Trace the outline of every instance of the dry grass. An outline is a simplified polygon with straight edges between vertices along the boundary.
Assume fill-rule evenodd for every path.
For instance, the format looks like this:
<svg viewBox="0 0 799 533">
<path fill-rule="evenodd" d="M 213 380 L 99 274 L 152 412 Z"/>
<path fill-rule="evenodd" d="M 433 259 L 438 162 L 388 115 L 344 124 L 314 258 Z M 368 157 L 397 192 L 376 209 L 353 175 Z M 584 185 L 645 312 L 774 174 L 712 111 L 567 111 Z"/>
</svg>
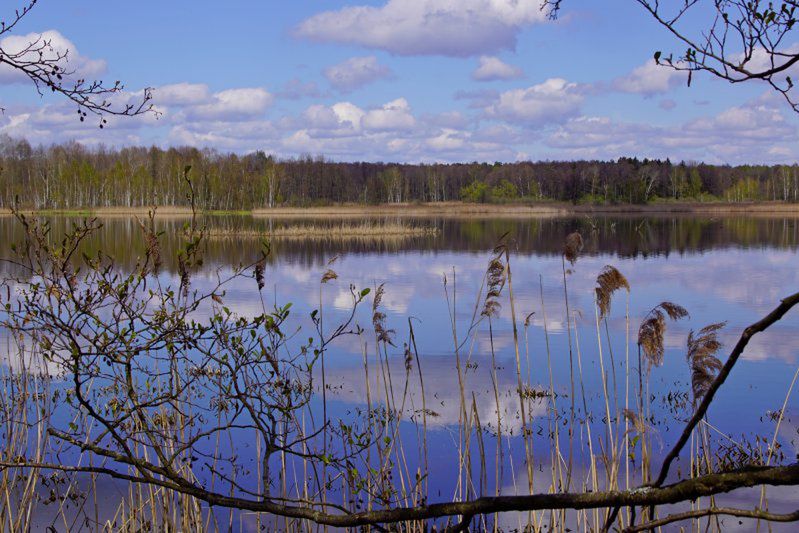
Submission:
<svg viewBox="0 0 799 533">
<path fill-rule="evenodd" d="M 597 302 L 600 314 L 600 318 L 606 318 L 610 311 L 611 305 L 611 298 L 613 293 L 623 288 L 630 292 L 630 286 L 628 280 L 616 268 L 611 265 L 606 265 L 597 277 L 597 288 L 595 289 Z"/>
<path fill-rule="evenodd" d="M 250 228 L 209 228 L 207 236 L 214 239 L 227 238 L 251 238 L 337 240 L 371 240 L 433 236 L 439 233 L 438 227 L 398 223 L 378 222 L 363 222 L 356 224 L 345 223 L 326 225 L 309 224 L 305 225 L 292 225 L 262 230 Z"/>
<path fill-rule="evenodd" d="M 755 216 L 799 216 L 799 204 L 776 202 L 731 203 L 723 202 L 681 202 L 657 203 L 642 205 L 625 204 L 611 205 L 577 205 L 561 202 L 546 202 L 518 204 L 480 204 L 460 202 L 436 202 L 434 203 L 414 203 L 371 205 L 347 204 L 304 208 L 298 207 L 280 207 L 268 209 L 256 209 L 251 212 L 254 217 L 298 218 L 353 217 L 392 215 L 422 217 L 499 217 L 506 218 L 563 216 L 586 213 L 626 215 L 691 214 L 702 214 L 718 216 L 745 214 Z"/>
<path fill-rule="evenodd" d="M 722 368 L 722 363 L 715 355 L 722 345 L 717 336 L 719 331 L 727 324 L 723 322 L 704 326 L 696 335 L 692 329 L 687 340 L 687 359 L 691 368 L 692 380 L 692 391 L 694 395 L 694 401 L 698 402 L 707 392 L 716 375 Z"/>
<path fill-rule="evenodd" d="M 250 215 L 257 218 L 361 218 L 365 216 L 401 216 L 451 218 L 478 217 L 507 218 L 567 216 L 577 214 L 647 215 L 690 215 L 780 217 L 799 217 L 799 204 L 775 201 L 730 203 L 726 202 L 667 202 L 647 204 L 581 205 L 552 201 L 512 204 L 481 204 L 452 201 L 450 202 L 402 203 L 374 205 L 352 204 L 340 204 L 312 207 L 281 207 L 234 211 L 203 211 L 207 215 L 224 214 Z M 145 216 L 153 207 L 86 207 L 67 209 L 22 209 L 24 214 L 48 214 L 89 215 L 103 217 L 116 217 Z M 187 206 L 157 206 L 159 216 L 189 217 L 192 210 Z M 0 208 L 0 216 L 11 216 L 11 209 Z"/>
</svg>

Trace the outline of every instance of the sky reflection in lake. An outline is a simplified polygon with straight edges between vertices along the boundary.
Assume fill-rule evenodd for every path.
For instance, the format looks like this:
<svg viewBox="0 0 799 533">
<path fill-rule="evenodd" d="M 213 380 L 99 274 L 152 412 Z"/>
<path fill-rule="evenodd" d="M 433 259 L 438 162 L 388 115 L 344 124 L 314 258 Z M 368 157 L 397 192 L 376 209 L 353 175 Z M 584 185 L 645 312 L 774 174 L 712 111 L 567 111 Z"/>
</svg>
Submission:
<svg viewBox="0 0 799 533">
<path fill-rule="evenodd" d="M 682 217 L 653 219 L 627 217 L 617 219 L 469 220 L 435 219 L 417 222 L 439 226 L 439 235 L 384 243 L 367 243 L 283 241 L 274 243 L 261 301 L 253 279 L 237 279 L 228 286 L 223 301 L 235 314 L 260 315 L 264 305 L 293 303 L 291 325 L 302 339 L 314 334 L 309 314 L 321 304 L 327 329 L 348 316 L 352 303 L 350 283 L 359 289 L 386 284 L 383 306 L 396 346 L 389 349 L 391 385 L 402 391 L 408 378 L 404 419 L 419 421 L 422 404 L 427 406 L 437 477 L 431 484 L 431 495 L 451 491 L 451 473 L 456 469 L 451 428 L 458 423 L 460 394 L 450 313 L 453 298 L 466 397 L 472 398 L 485 429 L 518 435 L 521 431 L 511 310 L 505 289 L 498 315 L 469 332 L 477 300 L 494 243 L 508 230 L 512 246 L 511 263 L 523 375 L 536 391 L 549 390 L 548 358 L 551 362 L 556 406 L 563 412 L 570 406 L 569 323 L 586 398 L 575 399 L 577 419 L 601 419 L 604 413 L 594 299 L 596 277 L 605 265 L 613 265 L 629 279 L 629 331 L 626 323 L 627 294 L 616 293 L 608 321 L 609 345 L 602 326 L 602 350 L 609 373 L 611 356 L 616 364 L 616 395 L 624 402 L 624 358 L 637 373 L 636 329 L 647 312 L 664 299 L 685 306 L 691 318 L 667 324 L 665 365 L 651 370 L 651 399 L 656 457 L 675 439 L 691 407 L 668 402 L 669 393 L 690 399 L 690 373 L 685 358 L 687 333 L 715 322 L 727 321 L 721 335 L 723 361 L 743 329 L 775 308 L 781 298 L 799 290 L 799 231 L 795 219 L 707 219 Z M 799 314 L 793 311 L 766 333 L 755 336 L 709 412 L 709 420 L 721 434 L 750 441 L 774 432 L 774 422 L 768 415 L 780 408 L 799 359 Z M 347 417 L 351 410 L 367 406 L 364 356 L 370 368 L 370 388 L 380 388 L 369 298 L 355 316 L 365 333 L 340 338 L 326 357 L 332 416 Z M 236 238 L 209 241 L 206 266 L 192 277 L 197 289 L 211 288 L 220 272 L 228 275 L 235 265 L 257 257 L 258 240 Z M 94 245 L 115 254 L 122 268 L 130 268 L 142 249 L 138 229 L 127 220 L 109 219 Z M 534 416 L 535 449 L 542 469 L 548 468 L 549 454 L 547 435 L 550 406 L 547 398 L 531 398 L 526 411 Z M 566 276 L 572 318 L 566 319 L 561 252 L 564 237 L 576 228 L 585 236 L 585 251 Z M 791 398 L 779 436 L 789 461 L 797 456 L 799 401 Z M 406 372 L 404 345 L 410 343 L 408 318 L 412 317 L 419 357 Z M 0 219 L 4 257 L 19 234 L 11 218 Z M 168 250 L 182 222 L 167 220 L 162 223 Z M 264 227 L 263 220 L 229 219 L 212 223 Z M 332 257 L 339 278 L 319 284 Z M 518 443 L 508 442 L 518 469 L 524 454 Z M 165 282 L 179 283 L 168 259 L 162 277 Z M 418 368 L 422 370 L 426 393 L 423 403 Z M 53 219 L 54 228 L 63 227 L 64 219 Z M 502 491 L 516 491 L 508 479 Z"/>
</svg>

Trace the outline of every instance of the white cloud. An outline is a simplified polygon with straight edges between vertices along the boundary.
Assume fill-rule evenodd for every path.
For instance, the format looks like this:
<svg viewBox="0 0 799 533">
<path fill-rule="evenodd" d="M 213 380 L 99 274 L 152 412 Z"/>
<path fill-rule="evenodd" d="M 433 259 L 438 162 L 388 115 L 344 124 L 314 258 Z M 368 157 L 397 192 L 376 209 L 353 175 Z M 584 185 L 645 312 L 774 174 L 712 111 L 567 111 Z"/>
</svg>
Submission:
<svg viewBox="0 0 799 533">
<path fill-rule="evenodd" d="M 324 74 L 326 78 L 333 87 L 344 92 L 348 92 L 359 88 L 365 85 L 391 76 L 391 70 L 387 67 L 380 64 L 375 56 L 365 56 L 363 57 L 353 57 L 341 63 L 329 67 L 324 70 Z"/>
<path fill-rule="evenodd" d="M 207 85 L 203 84 L 179 83 L 159 87 L 153 91 L 153 102 L 157 105 L 163 105 L 168 106 L 173 105 L 180 106 L 201 104 L 207 102 L 210 98 L 210 94 Z"/>
<path fill-rule="evenodd" d="M 108 67 L 105 60 L 91 59 L 81 55 L 73 43 L 56 30 L 50 30 L 40 33 L 34 33 L 18 36 L 13 35 L 0 40 L 0 46 L 7 56 L 23 52 L 33 43 L 40 43 L 48 45 L 41 50 L 43 59 L 53 61 L 57 60 L 59 56 L 66 54 L 65 58 L 58 64 L 73 78 L 92 78 L 104 73 Z M 0 83 L 14 83 L 23 82 L 29 79 L 26 75 L 3 63 L 0 67 Z M 30 51 L 21 56 L 18 60 L 23 61 L 39 60 L 38 52 Z M 38 44 L 33 48 L 39 48 Z"/>
<path fill-rule="evenodd" d="M 540 0 L 389 0 L 381 6 L 349 6 L 336 11 L 328 11 L 317 14 L 302 22 L 296 30 L 297 35 L 319 42 L 332 42 L 361 45 L 370 48 L 382 49 L 400 55 L 438 55 L 464 57 L 494 52 L 515 47 L 517 35 L 525 26 L 546 20 L 546 15 L 540 8 Z"/>
<path fill-rule="evenodd" d="M 568 121 L 562 125 L 546 139 L 546 144 L 551 147 L 577 152 L 581 151 L 588 156 L 593 156 L 601 153 L 613 157 L 626 154 L 640 154 L 643 145 L 637 143 L 643 139 L 656 138 L 661 131 L 656 128 L 633 123 L 617 122 L 607 117 L 580 116 Z"/>
<path fill-rule="evenodd" d="M 366 113 L 362 120 L 363 127 L 368 130 L 377 131 L 407 130 L 413 128 L 416 122 L 410 111 L 410 107 L 407 101 L 403 98 L 399 98 L 386 104 L 379 109 L 372 110 Z"/>
<path fill-rule="evenodd" d="M 686 74 L 663 65 L 658 65 L 653 59 L 634 69 L 631 73 L 626 76 L 616 78 L 611 84 L 613 89 L 623 92 L 638 94 L 649 96 L 666 93 L 670 91 L 677 86 L 686 82 Z"/>
<path fill-rule="evenodd" d="M 225 90 L 214 94 L 209 102 L 189 108 L 187 112 L 190 118 L 209 120 L 228 120 L 259 115 L 266 111 L 273 101 L 272 95 L 262 88 L 238 88 Z"/>
<path fill-rule="evenodd" d="M 264 120 L 251 120 L 228 122 L 223 121 L 195 123 L 191 121 L 174 124 L 169 132 L 167 143 L 171 145 L 183 145 L 214 148 L 222 150 L 237 151 L 269 150 L 278 143 L 281 133 L 271 122 Z"/>
<path fill-rule="evenodd" d="M 473 79 L 479 81 L 488 81 L 516 79 L 522 77 L 523 73 L 520 68 L 508 64 L 496 57 L 490 56 L 480 56 L 478 66 L 472 74 Z"/>
<path fill-rule="evenodd" d="M 611 159 L 632 154 L 642 157 L 700 160 L 712 163 L 730 164 L 791 162 L 791 157 L 795 158 L 796 150 L 785 148 L 798 142 L 797 128 L 785 118 L 783 107 L 759 99 L 744 105 L 731 107 L 715 115 L 703 117 L 680 124 L 664 126 L 614 120 L 607 117 L 576 117 L 565 122 L 545 139 L 545 144 L 560 151 L 554 158 L 588 158 Z"/>
<path fill-rule="evenodd" d="M 789 61 L 790 57 L 799 53 L 799 43 L 795 43 L 782 49 L 783 56 L 775 56 L 762 47 L 758 47 L 754 48 L 748 60 L 743 62 L 744 58 L 743 54 L 738 55 L 737 60 L 742 63 L 742 67 L 753 73 L 768 71 L 772 69 L 781 67 Z M 799 74 L 799 65 L 793 64 L 782 71 L 775 77 L 784 80 L 785 76 L 789 76 L 796 78 Z"/>
<path fill-rule="evenodd" d="M 341 102 L 333 105 L 331 108 L 335 114 L 340 123 L 349 127 L 355 130 L 360 130 L 361 126 L 361 121 L 365 113 L 360 107 L 348 102 Z"/>
<path fill-rule="evenodd" d="M 467 127 L 470 122 L 469 118 L 459 111 L 448 111 L 432 115 L 425 116 L 426 121 L 432 125 L 444 128 L 455 128 L 462 129 Z"/>
<path fill-rule="evenodd" d="M 488 107 L 486 111 L 489 116 L 513 123 L 522 123 L 530 125 L 540 125 L 550 122 L 561 122 L 578 113 L 584 99 L 578 85 L 559 78 L 553 78 L 525 89 L 516 89 L 507 91 L 500 94 L 497 101 Z"/>
<path fill-rule="evenodd" d="M 83 144 L 121 146 L 134 144 L 187 145 L 242 152 L 265 150 L 285 157 L 318 153 L 337 160 L 385 160 L 414 162 L 491 161 L 512 161 L 524 156 L 539 159 L 614 159 L 621 156 L 698 160 L 714 163 L 789 163 L 796 159 L 799 136 L 797 126 L 783 102 L 770 92 L 745 104 L 730 107 L 720 112 L 666 125 L 600 116 L 581 116 L 582 101 L 589 96 L 588 87 L 556 78 L 525 88 L 476 95 L 486 100 L 480 110 L 441 110 L 415 115 L 409 99 L 399 98 L 374 107 L 359 106 L 353 100 L 307 106 L 303 111 L 286 112 L 273 118 L 266 115 L 273 97 L 262 88 L 233 88 L 212 94 L 205 84 L 180 83 L 162 86 L 155 89 L 155 103 L 165 113 L 158 121 L 151 115 L 124 118 L 110 117 L 108 127 L 100 131 L 91 117 L 81 124 L 69 102 L 61 100 L 39 106 L 6 104 L 6 113 L 0 116 L 0 134 L 27 139 L 34 144 L 49 144 L 75 140 Z M 141 93 L 125 91 L 116 96 L 121 103 L 140 97 Z"/>
<path fill-rule="evenodd" d="M 463 139 L 459 136 L 459 132 L 456 130 L 448 129 L 444 129 L 441 134 L 431 138 L 426 141 L 427 145 L 434 150 L 439 151 L 447 151 L 460 149 L 465 143 Z"/>
</svg>

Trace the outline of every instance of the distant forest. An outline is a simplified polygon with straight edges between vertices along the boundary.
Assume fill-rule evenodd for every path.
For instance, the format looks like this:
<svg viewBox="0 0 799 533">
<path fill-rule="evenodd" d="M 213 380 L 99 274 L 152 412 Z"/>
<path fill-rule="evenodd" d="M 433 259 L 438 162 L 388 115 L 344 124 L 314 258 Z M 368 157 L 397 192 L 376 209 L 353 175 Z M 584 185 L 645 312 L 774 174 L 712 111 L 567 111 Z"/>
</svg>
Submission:
<svg viewBox="0 0 799 533">
<path fill-rule="evenodd" d="M 260 152 L 242 155 L 189 148 L 138 147 L 118 149 L 89 149 L 77 143 L 34 148 L 27 141 L 4 138 L 0 140 L 0 207 L 18 206 L 39 209 L 68 209 L 187 204 L 187 186 L 183 177 L 185 167 L 191 166 L 190 175 L 199 207 L 208 210 L 245 210 L 283 205 L 302 206 L 347 203 L 365 204 L 444 201 L 503 202 L 564 201 L 576 203 L 646 203 L 659 200 L 705 201 L 720 200 L 737 202 L 764 200 L 799 201 L 799 167 L 751 165 L 733 166 L 627 158 L 612 161 L 596 161 L 428 164 L 403 164 L 363 162 L 343 163 L 310 156 L 281 160 Z"/>
</svg>

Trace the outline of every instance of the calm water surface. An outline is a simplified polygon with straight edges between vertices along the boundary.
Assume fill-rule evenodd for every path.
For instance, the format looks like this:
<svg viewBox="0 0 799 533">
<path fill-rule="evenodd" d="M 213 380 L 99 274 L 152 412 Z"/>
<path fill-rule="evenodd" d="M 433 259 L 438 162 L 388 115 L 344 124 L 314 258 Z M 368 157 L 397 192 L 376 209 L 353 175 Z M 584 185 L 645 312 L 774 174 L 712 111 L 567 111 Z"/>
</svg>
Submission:
<svg viewBox="0 0 799 533">
<path fill-rule="evenodd" d="M 566 410 L 570 404 L 568 324 L 572 324 L 573 358 L 579 353 L 588 413 L 578 397 L 576 418 L 594 420 L 601 427 L 604 410 L 599 364 L 593 291 L 599 271 L 607 264 L 617 267 L 629 280 L 629 334 L 626 320 L 627 296 L 619 292 L 614 298 L 609 322 L 610 344 L 602 335 L 603 358 L 609 367 L 611 353 L 617 369 L 617 395 L 624 403 L 623 364 L 628 349 L 632 368 L 637 369 L 636 333 L 643 316 L 664 299 L 685 306 L 691 318 L 667 325 L 665 364 L 652 370 L 650 384 L 654 455 L 659 455 L 674 441 L 691 409 L 673 398 L 690 399 L 690 374 L 685 358 L 688 332 L 724 320 L 722 361 L 744 328 L 767 314 L 783 297 L 799 290 L 799 219 L 679 217 L 648 217 L 529 219 L 418 219 L 409 222 L 439 227 L 437 235 L 383 240 L 280 240 L 273 243 L 263 296 L 267 302 L 292 303 L 295 325 L 312 334 L 309 313 L 321 305 L 328 325 L 346 317 L 351 306 L 350 285 L 373 288 L 385 282 L 384 304 L 388 326 L 396 331 L 391 368 L 399 389 L 405 380 L 403 343 L 409 342 L 408 318 L 412 316 L 426 390 L 426 405 L 438 415 L 430 419 L 431 500 L 451 498 L 456 461 L 454 426 L 458 421 L 459 395 L 450 312 L 454 301 L 456 330 L 466 364 L 465 383 L 468 395 L 473 393 L 481 420 L 491 430 L 497 426 L 497 396 L 503 433 L 519 434 L 515 361 L 510 306 L 504 294 L 499 315 L 467 334 L 492 248 L 506 231 L 513 250 L 511 261 L 518 324 L 522 335 L 523 372 L 533 387 L 548 390 L 547 335 L 558 407 Z M 755 336 L 708 414 L 716 438 L 754 442 L 755 436 L 771 436 L 775 425 L 769 414 L 780 409 L 799 360 L 799 312 L 793 311 L 766 333 Z M 327 360 L 332 416 L 346 417 L 355 407 L 365 407 L 364 353 L 377 366 L 373 335 L 337 341 Z M 197 288 L 210 287 L 217 275 L 258 257 L 258 238 L 213 238 L 207 246 L 205 267 L 193 276 Z M 136 220 L 110 217 L 91 245 L 112 254 L 123 269 L 131 267 L 143 248 Z M 228 287 L 224 303 L 238 314 L 253 315 L 262 312 L 254 281 L 241 278 Z M 585 249 L 567 277 L 569 302 L 574 322 L 566 320 L 561 252 L 565 235 L 578 229 L 585 239 Z M 502 488 L 506 494 L 526 489 L 527 483 L 510 475 L 523 476 L 521 439 L 508 437 Z M 788 461 L 795 460 L 799 446 L 799 399 L 790 398 L 779 437 Z M 545 472 L 549 465 L 548 402 L 537 402 L 536 453 Z M 208 219 L 209 224 L 229 228 L 261 229 L 288 223 L 278 220 L 233 217 Z M 20 239 L 20 227 L 10 218 L 0 218 L 0 256 L 9 257 L 11 243 Z M 175 247 L 182 219 L 159 220 L 166 248 Z M 408 415 L 422 406 L 419 379 L 411 378 Z M 367 332 L 371 331 L 371 310 L 367 304 L 356 317 Z M 320 286 L 321 277 L 333 257 L 337 279 Z M 51 220 L 56 235 L 73 220 L 61 217 Z M 164 278 L 178 281 L 167 251 Z M 292 221 L 291 223 L 329 224 L 325 221 Z M 586 452 L 578 437 L 576 455 Z M 492 377 L 492 359 L 496 360 L 496 378 Z M 406 424 L 412 438 L 415 426 Z"/>
</svg>

